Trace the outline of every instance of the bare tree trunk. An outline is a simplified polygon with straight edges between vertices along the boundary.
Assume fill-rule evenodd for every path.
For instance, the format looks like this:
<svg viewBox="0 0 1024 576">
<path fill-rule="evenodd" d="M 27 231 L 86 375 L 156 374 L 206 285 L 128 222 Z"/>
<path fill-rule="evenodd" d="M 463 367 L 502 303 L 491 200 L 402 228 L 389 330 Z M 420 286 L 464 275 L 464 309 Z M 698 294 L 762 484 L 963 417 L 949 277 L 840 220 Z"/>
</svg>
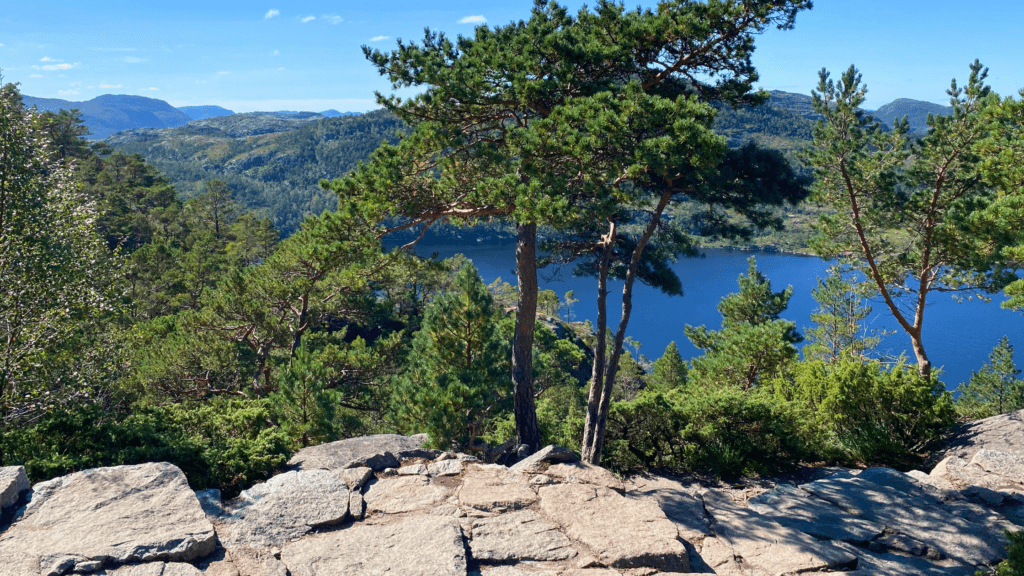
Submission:
<svg viewBox="0 0 1024 576">
<path fill-rule="evenodd" d="M 540 449 L 540 437 L 534 400 L 532 364 L 532 349 L 536 319 L 538 288 L 536 265 L 536 224 L 518 224 L 517 229 L 517 239 L 516 256 L 518 287 L 518 303 L 513 341 L 512 360 L 512 376 L 514 388 L 514 410 L 518 443 L 528 445 L 531 452 Z"/>
<path fill-rule="evenodd" d="M 611 357 L 606 364 L 596 417 L 591 425 L 590 410 L 590 403 L 588 403 L 588 417 L 585 432 L 585 440 L 590 434 L 590 442 L 584 446 L 584 461 L 594 465 L 600 465 L 604 439 L 606 432 L 611 396 L 632 308 L 632 290 L 643 252 L 650 239 L 657 229 L 662 214 L 672 196 L 672 192 L 664 191 L 657 206 L 641 237 L 634 248 L 624 283 L 622 301 L 622 315 L 614 340 Z M 599 315 L 603 309 L 607 293 L 603 285 L 599 292 Z M 602 261 L 602 273 L 606 276 L 607 264 Z M 603 327 L 602 336 L 599 340 L 603 347 Z M 595 371 L 598 364 L 595 359 Z M 604 277 L 598 282 L 604 282 Z M 594 391 L 592 386 L 591 397 Z"/>
<path fill-rule="evenodd" d="M 599 264 L 596 339 L 594 350 L 594 361 L 588 399 L 587 413 L 581 450 L 583 461 L 596 464 L 599 460 L 600 447 L 595 444 L 596 435 L 601 412 L 600 408 L 606 382 L 605 377 L 607 306 L 607 279 L 616 233 L 616 224 L 611 221 L 608 234 L 601 240 L 605 243 Z"/>
</svg>

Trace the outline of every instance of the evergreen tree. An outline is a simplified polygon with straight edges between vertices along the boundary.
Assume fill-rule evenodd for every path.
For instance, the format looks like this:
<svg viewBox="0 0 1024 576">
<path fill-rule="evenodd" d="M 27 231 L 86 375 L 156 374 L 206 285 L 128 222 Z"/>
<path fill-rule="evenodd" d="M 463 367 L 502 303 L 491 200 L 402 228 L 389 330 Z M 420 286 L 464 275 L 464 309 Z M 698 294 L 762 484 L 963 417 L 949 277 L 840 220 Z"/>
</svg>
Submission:
<svg viewBox="0 0 1024 576">
<path fill-rule="evenodd" d="M 517 438 L 533 449 L 540 448 L 534 403 L 532 343 L 537 306 L 536 231 L 539 223 L 565 229 L 587 220 L 609 225 L 609 244 L 614 244 L 617 208 L 625 204 L 655 215 L 646 221 L 627 271 L 627 285 L 635 277 L 642 253 L 680 179 L 713 168 L 726 147 L 710 128 L 714 110 L 702 100 L 745 101 L 757 77 L 750 62 L 753 34 L 773 25 L 790 28 L 798 11 L 811 6 L 808 0 L 765 0 L 701 3 L 667 0 L 653 10 L 626 11 L 621 4 L 601 1 L 593 11 L 585 8 L 574 17 L 556 3 L 536 2 L 530 20 L 499 27 L 478 26 L 473 37 L 450 38 L 428 31 L 421 45 L 401 43 L 393 53 L 363 49 L 368 57 L 396 88 L 420 86 L 425 92 L 410 99 L 378 97 L 378 101 L 413 127 L 413 133 L 395 146 L 383 146 L 357 172 L 331 186 L 343 195 L 358 195 L 401 219 L 394 228 L 405 229 L 449 220 L 460 224 L 477 219 L 508 218 L 518 227 L 516 255 L 519 295 L 513 345 L 513 370 Z M 598 462 L 613 375 L 599 365 L 588 410 L 586 458 Z"/>
<path fill-rule="evenodd" d="M 796 358 L 797 352 L 794 344 L 802 340 L 793 323 L 779 318 L 779 314 L 785 309 L 792 294 L 792 286 L 780 292 L 772 292 L 770 282 L 756 268 L 755 258 L 748 259 L 748 273 L 739 277 L 740 292 L 724 296 L 717 308 L 723 317 L 721 330 L 713 331 L 703 327 L 685 326 L 685 333 L 694 345 L 705 350 L 704 355 L 693 360 L 689 378 L 695 383 L 704 386 L 737 386 L 746 391 L 758 384 L 762 378 L 770 377 Z"/>
<path fill-rule="evenodd" d="M 646 378 L 648 387 L 658 391 L 667 391 L 681 388 L 686 384 L 689 367 L 682 359 L 674 340 L 668 344 L 662 356 L 654 362 L 651 374 Z"/>
<path fill-rule="evenodd" d="M 407 369 L 396 383 L 393 405 L 399 427 L 408 432 L 428 432 L 432 446 L 448 450 L 454 441 L 468 447 L 481 432 L 484 423 L 494 408 L 510 397 L 510 383 L 506 349 L 497 329 L 497 319 L 491 294 L 471 264 L 466 264 L 457 274 L 451 291 L 440 296 L 427 308 L 421 330 L 415 335 Z"/>
<path fill-rule="evenodd" d="M 813 248 L 825 259 L 835 258 L 864 275 L 864 283 L 875 289 L 902 329 L 909 335 L 920 373 L 927 378 L 933 364 L 926 354 L 922 333 L 928 295 L 935 291 L 990 292 L 1001 288 L 1008 279 L 1004 252 L 1006 236 L 989 237 L 998 242 L 981 242 L 970 214 L 985 210 L 997 196 L 980 175 L 976 145 L 986 137 L 987 125 L 983 112 L 995 99 L 985 81 L 988 72 L 975 60 L 966 86 L 960 88 L 954 81 L 949 92 L 953 115 L 928 117 L 929 134 L 912 146 L 908 143 L 906 118 L 895 122 L 892 130 L 886 132 L 860 109 L 867 91 L 856 68 L 851 66 L 837 83 L 822 69 L 817 91 L 812 92 L 814 110 L 823 117 L 814 130 L 814 147 L 803 159 L 815 169 L 814 197 L 833 208 L 836 213 L 822 216 Z"/>
<path fill-rule="evenodd" d="M 817 324 L 817 328 L 805 329 L 809 342 L 802 348 L 805 359 L 819 359 L 832 364 L 843 357 L 862 358 L 879 343 L 879 336 L 865 336 L 862 323 L 871 313 L 872 308 L 862 304 L 863 300 L 860 296 L 852 291 L 852 286 L 842 278 L 841 274 L 833 269 L 829 271 L 824 281 L 818 278 L 816 288 L 812 289 L 812 296 L 818 304 L 817 310 L 811 314 L 811 320 Z"/>
<path fill-rule="evenodd" d="M 973 372 L 968 383 L 961 383 L 957 390 L 960 395 L 955 406 L 960 414 L 974 419 L 978 419 L 1018 410 L 1024 408 L 1024 380 L 1017 377 L 1022 373 L 1015 365 L 1013 358 L 1013 347 L 1004 335 L 991 352 L 987 361 L 978 372 Z"/>
</svg>

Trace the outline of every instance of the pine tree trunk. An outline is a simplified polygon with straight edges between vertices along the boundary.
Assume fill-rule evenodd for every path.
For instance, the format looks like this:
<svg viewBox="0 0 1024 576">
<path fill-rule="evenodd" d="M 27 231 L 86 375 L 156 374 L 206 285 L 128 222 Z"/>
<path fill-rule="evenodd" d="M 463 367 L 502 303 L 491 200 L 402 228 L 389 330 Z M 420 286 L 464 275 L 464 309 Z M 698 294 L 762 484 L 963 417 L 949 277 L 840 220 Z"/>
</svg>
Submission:
<svg viewBox="0 0 1024 576">
<path fill-rule="evenodd" d="M 581 450 L 583 462 L 598 465 L 600 458 L 600 446 L 596 441 L 601 415 L 601 401 L 605 393 L 606 381 L 605 377 L 607 308 L 607 279 L 613 247 L 615 242 L 616 224 L 612 221 L 608 235 L 604 239 L 605 245 L 599 264 L 596 339 L 594 350 L 594 361 L 588 399 L 587 413 Z"/>
<path fill-rule="evenodd" d="M 532 366 L 532 349 L 536 319 L 538 288 L 536 265 L 536 224 L 518 224 L 517 229 L 516 257 L 518 288 L 518 302 L 513 341 L 512 360 L 512 376 L 514 388 L 514 410 L 518 443 L 528 445 L 531 452 L 540 449 L 540 437 L 535 408 Z"/>
</svg>

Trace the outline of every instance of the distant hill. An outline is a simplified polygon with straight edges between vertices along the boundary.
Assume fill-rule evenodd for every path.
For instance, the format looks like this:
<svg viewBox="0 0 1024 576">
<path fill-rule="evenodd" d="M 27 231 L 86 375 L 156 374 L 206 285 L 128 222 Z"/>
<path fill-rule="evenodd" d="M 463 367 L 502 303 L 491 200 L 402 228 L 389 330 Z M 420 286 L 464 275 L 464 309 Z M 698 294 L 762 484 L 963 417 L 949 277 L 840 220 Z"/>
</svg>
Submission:
<svg viewBox="0 0 1024 576">
<path fill-rule="evenodd" d="M 177 108 L 193 120 L 199 120 L 208 118 L 232 115 L 235 112 L 222 107 L 214 105 L 205 105 L 201 106 L 184 106 Z"/>
<path fill-rule="evenodd" d="M 928 115 L 952 115 L 952 107 L 912 99 L 900 98 L 875 110 L 872 115 L 886 126 L 892 126 L 894 120 L 907 115 L 911 133 L 926 134 L 928 129 L 926 121 Z"/>
<path fill-rule="evenodd" d="M 132 95 L 102 95 L 87 101 L 77 102 L 58 99 L 37 98 L 25 95 L 23 100 L 26 107 L 35 107 L 41 111 L 58 112 L 62 109 L 69 110 L 76 108 L 82 112 L 83 121 L 90 131 L 88 138 L 92 140 L 100 140 L 120 131 L 138 128 L 171 128 L 183 125 L 192 120 L 189 116 L 162 100 Z"/>
<path fill-rule="evenodd" d="M 358 112 L 340 112 L 334 109 L 330 109 L 319 113 L 322 115 L 329 118 L 351 116 L 357 116 L 363 113 Z"/>
<path fill-rule="evenodd" d="M 287 235 L 295 231 L 304 217 L 334 208 L 337 203 L 334 195 L 319 188 L 319 180 L 340 177 L 364 159 L 385 140 L 394 142 L 405 125 L 383 109 L 360 115 L 331 118 L 312 113 L 249 113 L 198 120 L 173 129 L 139 129 L 120 133 L 106 139 L 107 143 L 126 153 L 138 153 L 167 176 L 174 183 L 183 198 L 199 195 L 206 180 L 225 179 L 239 203 L 270 217 L 277 228 Z"/>
</svg>

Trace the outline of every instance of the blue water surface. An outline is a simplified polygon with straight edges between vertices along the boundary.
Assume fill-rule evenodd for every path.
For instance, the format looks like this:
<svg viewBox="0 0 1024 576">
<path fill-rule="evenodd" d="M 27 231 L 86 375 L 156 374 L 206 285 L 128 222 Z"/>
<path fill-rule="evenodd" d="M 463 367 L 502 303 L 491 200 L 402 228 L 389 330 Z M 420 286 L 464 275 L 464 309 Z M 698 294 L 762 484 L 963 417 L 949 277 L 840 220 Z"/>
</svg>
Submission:
<svg viewBox="0 0 1024 576">
<path fill-rule="evenodd" d="M 738 291 L 737 277 L 747 271 L 747 260 L 752 254 L 756 259 L 758 268 L 772 283 L 773 290 L 778 291 L 791 285 L 794 291 L 784 318 L 795 322 L 801 332 L 812 325 L 810 315 L 817 305 L 810 295 L 818 277 L 824 278 L 828 264 L 819 258 L 777 253 L 754 253 L 721 249 L 708 249 L 704 258 L 680 259 L 673 268 L 682 280 L 684 297 L 670 297 L 638 282 L 634 288 L 633 309 L 627 334 L 642 344 L 641 353 L 652 360 L 657 359 L 671 341 L 676 342 L 683 359 L 701 354 L 682 333 L 686 324 L 718 329 L 722 319 L 716 308 L 722 296 Z M 1003 297 L 997 296 L 987 303 L 976 299 L 959 303 L 947 294 L 934 294 L 926 308 L 923 335 L 924 345 L 933 365 L 942 369 L 941 379 L 951 391 L 982 366 L 991 350 L 1003 335 L 1024 351 L 1024 315 L 1000 307 Z M 499 277 L 515 286 L 516 282 L 514 267 L 515 241 L 479 242 L 471 241 L 461 244 L 433 244 L 418 246 L 417 251 L 423 255 L 437 254 L 440 259 L 461 253 L 472 260 L 486 283 Z M 554 290 L 561 297 L 570 289 L 580 301 L 572 308 L 576 320 L 596 319 L 596 278 L 573 277 L 571 265 L 559 269 L 542 269 L 539 275 L 540 288 Z M 884 303 L 880 301 L 870 303 L 874 310 L 866 322 L 870 329 L 897 331 L 883 339 L 878 348 L 879 353 L 891 356 L 906 355 L 911 364 L 914 360 L 909 337 L 902 331 Z M 609 281 L 609 327 L 615 330 L 621 317 L 622 281 Z M 1024 366 L 1024 355 L 1018 354 L 1015 359 L 1019 367 Z"/>
</svg>

